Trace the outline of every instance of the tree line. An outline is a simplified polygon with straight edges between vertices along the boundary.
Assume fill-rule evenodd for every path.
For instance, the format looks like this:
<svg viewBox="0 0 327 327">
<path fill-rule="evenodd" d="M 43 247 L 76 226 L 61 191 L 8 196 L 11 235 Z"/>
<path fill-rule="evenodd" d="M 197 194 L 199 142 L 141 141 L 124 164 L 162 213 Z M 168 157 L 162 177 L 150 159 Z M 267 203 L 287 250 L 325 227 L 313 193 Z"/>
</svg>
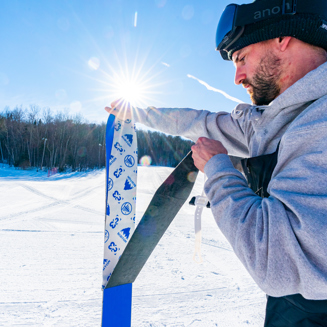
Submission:
<svg viewBox="0 0 327 327">
<path fill-rule="evenodd" d="M 71 116 L 66 112 L 53 113 L 49 108 L 41 110 L 38 106 L 31 106 L 27 108 L 17 107 L 13 109 L 5 108 L 0 114 L 0 161 L 16 167 L 24 168 L 33 167 L 50 169 L 57 167 L 61 172 L 70 169 L 74 171 L 105 167 L 105 137 L 106 125 L 103 121 L 101 124 L 89 123 L 80 115 Z M 153 132 L 145 130 L 137 130 L 138 148 L 138 158 L 147 158 L 146 165 L 152 161 L 152 165 L 175 167 L 184 156 L 190 151 L 191 141 L 157 132 Z"/>
</svg>

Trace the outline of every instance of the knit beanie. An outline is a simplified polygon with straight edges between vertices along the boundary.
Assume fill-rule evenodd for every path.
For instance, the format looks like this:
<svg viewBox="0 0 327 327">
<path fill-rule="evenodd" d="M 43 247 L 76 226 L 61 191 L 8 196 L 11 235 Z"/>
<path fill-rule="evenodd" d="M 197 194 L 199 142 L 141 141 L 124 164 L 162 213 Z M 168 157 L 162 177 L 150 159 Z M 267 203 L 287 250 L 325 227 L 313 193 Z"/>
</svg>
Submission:
<svg viewBox="0 0 327 327">
<path fill-rule="evenodd" d="M 291 36 L 307 43 L 327 50 L 327 12 L 322 12 L 321 15 L 298 13 L 291 15 L 282 15 L 257 22 L 252 24 L 246 25 L 242 35 L 232 46 L 228 53 L 224 51 L 220 52 L 224 60 L 232 60 L 233 53 L 249 45 L 263 41 L 285 36 Z M 258 1 L 270 1 L 268 0 L 255 0 Z"/>
</svg>

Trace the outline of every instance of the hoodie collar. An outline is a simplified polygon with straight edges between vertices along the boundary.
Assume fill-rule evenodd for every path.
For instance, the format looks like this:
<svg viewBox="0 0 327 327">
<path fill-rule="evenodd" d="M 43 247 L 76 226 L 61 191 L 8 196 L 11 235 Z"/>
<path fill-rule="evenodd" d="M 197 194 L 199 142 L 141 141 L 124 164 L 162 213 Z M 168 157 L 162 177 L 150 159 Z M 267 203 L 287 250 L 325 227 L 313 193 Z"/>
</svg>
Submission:
<svg viewBox="0 0 327 327">
<path fill-rule="evenodd" d="M 274 100 L 270 103 L 269 107 L 276 109 L 282 109 L 287 107 L 296 105 L 300 106 L 305 103 L 313 101 L 327 94 L 327 61 L 314 70 L 311 71 L 302 78 L 292 85 Z"/>
</svg>

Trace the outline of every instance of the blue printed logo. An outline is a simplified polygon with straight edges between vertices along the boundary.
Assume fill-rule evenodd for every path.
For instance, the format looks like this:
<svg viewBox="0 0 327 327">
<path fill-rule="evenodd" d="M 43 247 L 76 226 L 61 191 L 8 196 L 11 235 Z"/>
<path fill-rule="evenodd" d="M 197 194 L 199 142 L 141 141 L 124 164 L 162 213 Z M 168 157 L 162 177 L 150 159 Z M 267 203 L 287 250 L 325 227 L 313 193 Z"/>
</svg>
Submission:
<svg viewBox="0 0 327 327">
<path fill-rule="evenodd" d="M 131 123 L 131 119 L 126 119 L 125 122 L 127 124 Z"/>
<path fill-rule="evenodd" d="M 118 159 L 112 155 L 111 156 L 109 160 L 109 166 L 110 166 Z"/>
<path fill-rule="evenodd" d="M 126 166 L 130 168 L 134 166 L 135 162 L 135 160 L 133 156 L 129 155 L 128 155 L 124 158 L 124 162 Z"/>
<path fill-rule="evenodd" d="M 129 147 L 131 147 L 133 143 L 133 135 L 131 134 L 126 134 L 122 136 L 122 139 L 126 142 Z"/>
<path fill-rule="evenodd" d="M 119 168 L 114 172 L 114 176 L 117 178 L 119 178 L 121 175 L 123 171 L 122 168 Z"/>
<path fill-rule="evenodd" d="M 120 142 L 116 142 L 114 146 L 115 149 L 116 147 L 117 151 L 119 151 L 121 154 L 123 152 L 123 148 L 122 147 L 119 143 Z"/>
<path fill-rule="evenodd" d="M 115 127 L 114 127 L 116 131 L 119 131 L 121 128 L 121 123 L 119 120 L 116 125 L 115 123 Z"/>
<path fill-rule="evenodd" d="M 104 259 L 103 264 L 103 271 L 107 268 L 110 263 L 110 260 L 106 259 Z"/>
<path fill-rule="evenodd" d="M 110 222 L 109 226 L 114 229 L 117 225 L 119 221 L 119 218 L 117 217 L 115 218 Z"/>
<path fill-rule="evenodd" d="M 121 201 L 122 198 L 119 192 L 116 190 L 113 194 L 114 199 L 118 201 Z"/>
<path fill-rule="evenodd" d="M 105 242 L 106 244 L 109 239 L 110 235 L 108 231 L 109 230 L 105 230 Z"/>
<path fill-rule="evenodd" d="M 114 184 L 112 179 L 110 177 L 108 180 L 108 191 L 109 191 L 113 188 Z"/>
<path fill-rule="evenodd" d="M 132 181 L 133 180 L 129 177 L 128 176 L 125 182 L 124 190 L 130 190 L 136 187 L 136 184 Z"/>
<path fill-rule="evenodd" d="M 118 233 L 118 235 L 125 243 L 127 243 L 130 233 L 130 229 L 132 228 L 126 228 L 122 230 Z"/>
<path fill-rule="evenodd" d="M 132 211 L 132 205 L 128 202 L 126 202 L 122 205 L 121 210 L 122 214 L 127 215 L 131 213 Z"/>
<path fill-rule="evenodd" d="M 108 247 L 108 249 L 112 252 L 116 253 L 118 250 L 118 249 L 117 245 L 113 242 L 112 241 Z"/>
<path fill-rule="evenodd" d="M 107 204 L 106 211 L 106 215 L 109 216 L 110 214 L 110 208 L 109 204 Z"/>
</svg>

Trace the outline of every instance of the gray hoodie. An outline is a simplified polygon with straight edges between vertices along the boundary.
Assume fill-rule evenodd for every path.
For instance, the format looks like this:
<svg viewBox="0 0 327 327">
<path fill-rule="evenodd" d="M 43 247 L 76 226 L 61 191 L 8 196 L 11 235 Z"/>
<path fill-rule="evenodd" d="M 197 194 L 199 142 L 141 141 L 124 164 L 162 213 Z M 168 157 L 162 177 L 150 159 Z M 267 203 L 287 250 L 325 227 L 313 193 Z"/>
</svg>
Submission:
<svg viewBox="0 0 327 327">
<path fill-rule="evenodd" d="M 204 189 L 211 203 L 212 212 L 219 227 L 229 241 L 238 257 L 261 289 L 269 295 L 276 297 L 299 293 L 308 299 L 327 299 L 327 62 L 305 76 L 285 91 L 268 106 L 253 106 L 246 104 L 239 104 L 231 114 L 223 112 L 213 113 L 202 110 L 185 109 L 151 108 L 135 112 L 138 121 L 167 133 L 184 136 L 196 141 L 199 137 L 203 136 L 221 141 L 231 155 L 250 157 L 273 153 L 280 141 L 278 161 L 268 186 L 269 198 L 262 199 L 249 188 L 243 175 L 234 168 L 228 156 L 223 154 L 216 155 L 205 165 L 205 172 L 208 178 Z"/>
</svg>

